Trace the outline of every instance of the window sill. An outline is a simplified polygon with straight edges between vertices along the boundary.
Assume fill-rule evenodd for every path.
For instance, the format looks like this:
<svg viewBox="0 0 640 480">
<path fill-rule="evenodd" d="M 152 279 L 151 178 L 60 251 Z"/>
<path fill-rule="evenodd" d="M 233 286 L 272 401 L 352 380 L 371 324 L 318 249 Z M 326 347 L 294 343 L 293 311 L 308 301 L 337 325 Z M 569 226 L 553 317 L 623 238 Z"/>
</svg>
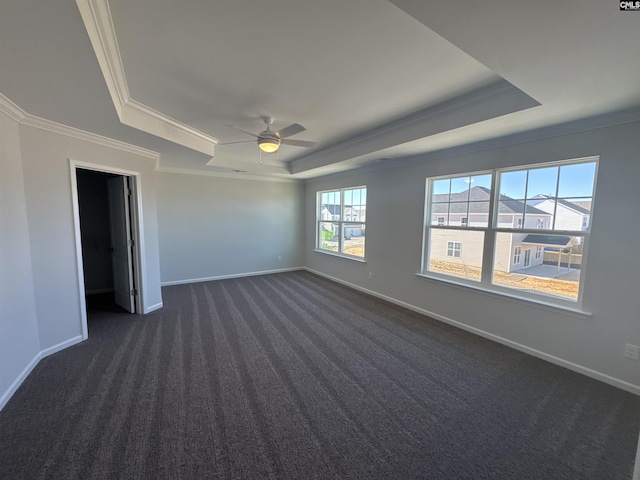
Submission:
<svg viewBox="0 0 640 480">
<path fill-rule="evenodd" d="M 362 263 L 366 263 L 366 259 L 365 258 L 357 257 L 339 253 L 326 250 L 318 249 L 314 249 L 314 253 L 315 252 L 328 255 L 335 257 L 342 258 Z"/>
<path fill-rule="evenodd" d="M 475 285 L 454 279 L 444 278 L 438 276 L 421 273 L 416 273 L 416 276 L 429 280 L 448 284 L 463 289 L 470 289 L 474 291 L 491 297 L 504 299 L 527 305 L 534 305 L 558 313 L 568 314 L 580 318 L 587 318 L 593 315 L 589 312 L 584 311 L 579 308 L 568 305 L 559 304 L 548 302 L 543 299 L 535 299 L 496 289 L 489 289 L 485 288 L 479 284 Z"/>
</svg>

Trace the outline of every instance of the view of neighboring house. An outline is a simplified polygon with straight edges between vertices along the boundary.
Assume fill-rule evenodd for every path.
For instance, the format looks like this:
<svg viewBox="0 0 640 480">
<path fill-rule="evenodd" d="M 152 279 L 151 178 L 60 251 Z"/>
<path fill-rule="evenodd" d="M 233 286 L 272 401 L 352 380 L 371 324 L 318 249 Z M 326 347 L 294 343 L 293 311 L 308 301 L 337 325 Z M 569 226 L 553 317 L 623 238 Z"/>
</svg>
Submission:
<svg viewBox="0 0 640 480">
<path fill-rule="evenodd" d="M 360 224 L 352 225 L 345 222 L 366 222 L 366 208 L 357 208 L 350 205 L 344 205 L 344 236 L 347 238 L 362 236 L 364 232 L 363 225 Z M 331 230 L 334 236 L 338 234 L 341 210 L 341 205 L 337 204 L 323 204 L 321 207 L 320 220 L 326 222 L 322 224 L 323 230 Z"/>
<path fill-rule="evenodd" d="M 544 263 L 544 249 L 572 249 L 578 245 L 582 239 L 568 236 L 509 233 L 499 233 L 496 242 L 495 269 L 509 273 Z M 487 226 L 491 192 L 488 188 L 476 186 L 462 193 L 436 194 L 432 197 L 431 225 L 437 225 L 480 227 Z M 431 229 L 430 248 L 430 259 L 460 264 L 470 267 L 481 267 L 484 236 L 483 231 L 442 229 Z M 552 229 L 555 200 L 542 195 L 536 196 L 536 203 L 530 200 L 526 202 L 501 195 L 499 199 L 498 212 L 498 228 Z M 585 208 L 564 200 L 557 200 L 555 228 L 565 230 L 584 230 L 588 227 L 589 213 Z"/>
<path fill-rule="evenodd" d="M 590 214 L 590 209 L 564 199 L 556 199 L 552 198 L 547 195 L 537 195 L 529 203 L 539 209 L 555 216 L 555 221 L 554 230 L 568 230 L 585 231 L 589 228 Z M 583 238 L 577 238 L 579 244 Z"/>
</svg>

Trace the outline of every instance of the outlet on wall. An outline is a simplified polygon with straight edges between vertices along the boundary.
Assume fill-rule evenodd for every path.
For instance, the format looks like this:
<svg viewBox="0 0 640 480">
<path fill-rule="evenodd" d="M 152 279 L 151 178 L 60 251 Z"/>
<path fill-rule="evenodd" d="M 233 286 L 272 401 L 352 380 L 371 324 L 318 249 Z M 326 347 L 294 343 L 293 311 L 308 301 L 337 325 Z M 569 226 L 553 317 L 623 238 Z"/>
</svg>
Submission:
<svg viewBox="0 0 640 480">
<path fill-rule="evenodd" d="M 373 275 L 373 273 L 371 272 L 369 272 L 368 277 L 370 279 L 372 279 Z"/>
<path fill-rule="evenodd" d="M 280 254 L 277 258 L 278 261 L 281 261 L 281 257 Z"/>
<path fill-rule="evenodd" d="M 633 360 L 639 360 L 640 350 L 640 346 L 630 344 L 626 344 L 625 347 L 624 352 L 624 356 Z"/>
</svg>

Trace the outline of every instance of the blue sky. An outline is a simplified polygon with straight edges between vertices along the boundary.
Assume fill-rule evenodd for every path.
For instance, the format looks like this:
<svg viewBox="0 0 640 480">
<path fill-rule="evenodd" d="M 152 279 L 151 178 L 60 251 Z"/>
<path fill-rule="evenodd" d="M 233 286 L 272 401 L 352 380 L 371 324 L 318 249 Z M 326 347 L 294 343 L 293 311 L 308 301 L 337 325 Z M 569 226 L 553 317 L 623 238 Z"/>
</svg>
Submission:
<svg viewBox="0 0 640 480">
<path fill-rule="evenodd" d="M 556 196 L 564 198 L 591 197 L 593 192 L 596 162 L 574 164 L 515 171 L 504 172 L 500 176 L 500 193 L 515 199 L 524 199 L 526 189 L 526 198 L 531 198 L 539 194 Z M 449 188 L 452 193 L 458 193 L 475 186 L 490 188 L 491 175 L 474 175 L 476 176 L 460 177 L 451 179 L 435 180 L 433 184 L 433 194 L 440 194 L 449 193 Z"/>
<path fill-rule="evenodd" d="M 344 191 L 344 204 L 351 206 L 366 206 L 366 188 L 357 188 L 355 189 L 349 189 Z M 341 191 L 332 191 L 330 192 L 322 192 L 321 197 L 321 203 L 331 205 L 340 205 Z"/>
</svg>

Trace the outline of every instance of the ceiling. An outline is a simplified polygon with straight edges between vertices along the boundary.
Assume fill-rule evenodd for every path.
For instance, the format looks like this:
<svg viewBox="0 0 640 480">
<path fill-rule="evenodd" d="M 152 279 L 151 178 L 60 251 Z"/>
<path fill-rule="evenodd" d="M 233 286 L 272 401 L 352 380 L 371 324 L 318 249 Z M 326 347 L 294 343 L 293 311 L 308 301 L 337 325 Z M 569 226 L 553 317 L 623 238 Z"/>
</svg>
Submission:
<svg viewBox="0 0 640 480">
<path fill-rule="evenodd" d="M 302 179 L 437 150 L 640 107 L 640 14 L 619 11 L 618 2 L 601 0 L 516 2 L 512 0 L 443 2 L 407 0 L 217 0 L 213 2 L 194 0 L 0 0 L 0 92 L 29 114 L 160 153 L 159 170 L 217 174 L 235 171 L 247 175 Z M 297 122 L 307 129 L 290 138 L 319 142 L 315 148 L 281 145 L 279 155 L 260 155 L 253 137 L 237 129 L 258 133 L 265 128 L 260 116 L 273 116 L 275 130 Z"/>
</svg>

